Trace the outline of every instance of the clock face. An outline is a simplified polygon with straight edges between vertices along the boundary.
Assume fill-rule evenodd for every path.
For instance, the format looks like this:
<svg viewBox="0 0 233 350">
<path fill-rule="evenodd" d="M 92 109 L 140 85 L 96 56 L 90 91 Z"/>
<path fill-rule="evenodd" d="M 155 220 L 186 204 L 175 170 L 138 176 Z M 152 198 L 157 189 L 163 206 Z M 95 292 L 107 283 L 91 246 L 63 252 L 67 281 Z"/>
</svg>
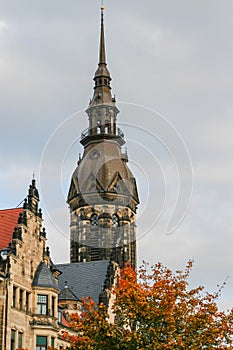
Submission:
<svg viewBox="0 0 233 350">
<path fill-rule="evenodd" d="M 93 150 L 91 154 L 91 158 L 93 159 L 97 159 L 100 155 L 99 151 L 97 150 Z"/>
</svg>

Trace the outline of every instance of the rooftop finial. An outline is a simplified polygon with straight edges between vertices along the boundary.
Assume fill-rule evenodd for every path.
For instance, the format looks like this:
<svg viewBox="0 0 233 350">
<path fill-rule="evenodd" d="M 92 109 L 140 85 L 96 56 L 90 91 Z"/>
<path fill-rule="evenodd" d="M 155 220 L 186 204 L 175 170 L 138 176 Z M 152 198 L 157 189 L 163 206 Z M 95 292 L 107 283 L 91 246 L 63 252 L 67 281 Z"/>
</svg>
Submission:
<svg viewBox="0 0 233 350">
<path fill-rule="evenodd" d="M 101 0 L 101 11 L 104 11 L 104 0 Z"/>
<path fill-rule="evenodd" d="M 100 45 L 100 51 L 99 64 L 106 64 L 106 58 L 105 49 L 105 45 L 104 28 L 104 9 L 103 2 L 102 0 L 101 13 L 101 28 Z"/>
<path fill-rule="evenodd" d="M 94 76 L 95 85 L 94 88 L 94 94 L 92 99 L 90 100 L 89 107 L 90 109 L 94 106 L 106 104 L 113 106 L 115 106 L 113 99 L 112 101 L 111 87 L 110 83 L 111 79 L 110 73 L 107 67 L 106 57 L 105 42 L 104 18 L 104 9 L 103 2 L 102 0 L 101 13 L 101 28 L 100 35 L 99 56 L 99 60 L 97 69 Z"/>
</svg>

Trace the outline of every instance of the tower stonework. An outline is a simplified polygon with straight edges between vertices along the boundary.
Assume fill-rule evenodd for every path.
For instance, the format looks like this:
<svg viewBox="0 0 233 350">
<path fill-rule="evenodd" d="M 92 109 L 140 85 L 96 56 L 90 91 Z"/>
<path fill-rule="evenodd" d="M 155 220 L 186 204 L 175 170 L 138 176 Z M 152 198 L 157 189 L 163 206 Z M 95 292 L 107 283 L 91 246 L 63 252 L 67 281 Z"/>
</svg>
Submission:
<svg viewBox="0 0 233 350">
<path fill-rule="evenodd" d="M 136 265 L 136 212 L 139 201 L 135 178 L 127 165 L 128 160 L 127 152 L 122 151 L 122 147 L 125 143 L 123 132 L 117 127 L 117 116 L 119 112 L 117 108 L 115 99 L 112 95 L 110 86 L 111 78 L 106 61 L 104 31 L 104 12 L 101 8 L 101 28 L 99 62 L 94 78 L 95 83 L 93 96 L 86 111 L 89 122 L 89 128 L 82 133 L 80 142 L 84 146 L 84 151 L 72 176 L 67 202 L 70 208 L 70 259 L 72 263 L 104 260 L 111 259 L 123 266 L 128 260 L 134 268 Z"/>
</svg>

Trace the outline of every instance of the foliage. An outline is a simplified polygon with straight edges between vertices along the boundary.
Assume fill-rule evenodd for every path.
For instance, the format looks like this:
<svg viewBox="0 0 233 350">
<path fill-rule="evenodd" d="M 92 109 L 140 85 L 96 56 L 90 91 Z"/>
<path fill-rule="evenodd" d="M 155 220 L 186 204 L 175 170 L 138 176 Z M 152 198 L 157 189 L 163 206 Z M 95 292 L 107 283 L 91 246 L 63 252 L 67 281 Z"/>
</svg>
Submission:
<svg viewBox="0 0 233 350">
<path fill-rule="evenodd" d="M 112 311 L 115 315 L 115 323 L 110 325 L 106 308 L 101 304 L 98 309 L 90 298 L 84 301 L 84 310 L 81 315 L 75 314 L 72 317 L 71 327 L 76 330 L 78 335 L 71 335 L 65 332 L 64 337 L 71 342 L 71 349 L 95 350 L 116 349 L 120 350 L 129 349 L 138 350 L 149 349 L 153 350 L 168 349 L 174 349 L 178 350 L 187 349 L 199 350 L 204 349 L 210 350 L 215 349 L 221 350 L 233 348 L 233 310 L 226 312 L 219 311 L 217 304 L 218 293 L 213 294 L 205 293 L 202 286 L 189 290 L 187 281 L 192 267 L 192 262 L 188 261 L 185 271 L 178 271 L 174 273 L 169 269 L 159 263 L 151 267 L 145 263 L 137 273 L 128 265 L 120 271 L 117 285 L 112 291 L 115 295 L 115 300 Z"/>
</svg>

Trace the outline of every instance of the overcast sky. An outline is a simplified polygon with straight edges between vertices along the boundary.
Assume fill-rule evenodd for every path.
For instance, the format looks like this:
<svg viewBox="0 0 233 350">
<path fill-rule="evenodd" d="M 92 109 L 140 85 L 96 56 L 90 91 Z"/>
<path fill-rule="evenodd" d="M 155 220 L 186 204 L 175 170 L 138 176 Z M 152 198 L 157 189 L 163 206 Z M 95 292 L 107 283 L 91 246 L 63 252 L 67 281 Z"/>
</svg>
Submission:
<svg viewBox="0 0 233 350">
<path fill-rule="evenodd" d="M 119 124 L 125 133 L 130 161 L 129 165 L 137 178 L 141 203 L 138 214 L 138 261 L 145 260 L 151 262 L 161 261 L 172 268 L 182 269 L 189 258 L 195 261 L 190 285 L 203 284 L 212 292 L 229 276 L 221 301 L 221 306 L 226 307 L 233 305 L 233 185 L 233 166 L 232 162 L 233 138 L 233 97 L 233 43 L 232 0 L 182 0 L 112 1 L 106 1 L 105 14 L 107 57 L 108 65 L 113 79 L 112 86 L 120 108 Z M 87 127 L 87 118 L 84 111 L 92 94 L 93 83 L 92 79 L 97 66 L 100 22 L 99 2 L 91 0 L 50 1 L 0 0 L 0 92 L 1 138 L 0 209 L 16 207 L 25 197 L 30 180 L 35 172 L 38 183 L 52 257 L 57 263 L 69 261 L 69 215 L 66 199 L 70 178 L 82 149 L 79 143 L 80 132 Z M 183 216 L 192 189 L 191 180 L 193 184 L 193 193 L 188 213 L 175 231 L 168 233 L 167 227 L 172 211 L 176 210 L 177 217 L 170 223 L 173 228 Z M 179 190 L 179 180 L 181 200 L 176 208 L 176 201 Z M 192 162 L 193 180 L 189 159 L 189 154 Z"/>
</svg>

